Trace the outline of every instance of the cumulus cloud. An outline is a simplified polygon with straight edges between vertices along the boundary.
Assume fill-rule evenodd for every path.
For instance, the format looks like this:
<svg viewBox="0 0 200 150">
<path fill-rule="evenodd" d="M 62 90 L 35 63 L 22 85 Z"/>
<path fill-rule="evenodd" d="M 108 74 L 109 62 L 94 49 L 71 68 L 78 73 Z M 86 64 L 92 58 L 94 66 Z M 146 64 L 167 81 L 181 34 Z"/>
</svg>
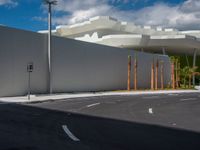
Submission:
<svg viewBox="0 0 200 150">
<path fill-rule="evenodd" d="M 192 29 L 200 29 L 200 25 L 199 27 L 200 21 L 200 1 L 198 0 L 187 0 L 181 4 L 174 6 L 172 6 L 168 4 L 162 3 L 156 4 L 153 6 L 144 8 L 138 11 L 137 10 L 133 16 L 133 17 L 136 23 L 141 24 L 154 25 L 158 25 L 168 27 L 172 27 L 177 28 L 181 30 Z"/>
<path fill-rule="evenodd" d="M 61 0 L 57 6 L 55 6 L 55 11 L 59 11 L 69 13 L 60 17 L 57 17 L 52 20 L 54 20 L 53 22 L 57 24 L 71 24 L 82 21 L 94 16 L 100 15 L 104 15 L 109 12 L 112 8 L 110 4 L 109 6 L 106 2 L 106 0 L 77 0 L 69 1 Z"/>
<path fill-rule="evenodd" d="M 0 0 L 0 6 L 6 5 L 12 7 L 14 7 L 18 5 L 18 3 L 16 1 L 12 0 Z"/>
<path fill-rule="evenodd" d="M 175 5 L 171 5 L 168 3 L 155 3 L 154 5 L 150 6 L 137 10 L 123 10 L 117 7 L 113 4 L 119 3 L 124 4 L 132 3 L 136 3 L 140 0 L 72 0 L 59 0 L 58 5 L 53 8 L 57 12 L 62 12 L 62 15 L 57 16 L 53 18 L 53 23 L 57 25 L 60 24 L 72 24 L 86 20 L 91 17 L 103 15 L 107 15 L 112 17 L 116 17 L 117 19 L 130 22 L 134 22 L 135 24 L 144 25 L 151 25 L 169 27 L 173 27 L 181 30 L 192 29 L 200 29 L 200 0 L 187 0 L 179 4 Z M 145 0 L 146 2 L 151 0 Z"/>
</svg>

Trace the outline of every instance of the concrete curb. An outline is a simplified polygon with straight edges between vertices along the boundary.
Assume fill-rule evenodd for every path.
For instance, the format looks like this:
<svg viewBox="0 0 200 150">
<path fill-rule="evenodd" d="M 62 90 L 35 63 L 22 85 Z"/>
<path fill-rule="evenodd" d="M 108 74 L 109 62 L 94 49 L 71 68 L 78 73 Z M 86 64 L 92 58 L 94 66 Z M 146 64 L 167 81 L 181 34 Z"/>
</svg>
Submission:
<svg viewBox="0 0 200 150">
<path fill-rule="evenodd" d="M 89 97 L 106 96 L 115 96 L 137 95 L 149 95 L 166 94 L 173 94 L 190 93 L 200 93 L 200 90 L 163 90 L 165 91 L 161 90 L 163 91 L 142 91 L 118 92 L 117 91 L 111 92 L 105 92 L 87 93 L 81 93 L 69 94 L 65 93 L 61 94 L 45 95 L 31 95 L 31 99 L 29 101 L 27 97 L 28 96 L 14 97 L 2 97 L 0 98 L 0 102 L 5 103 L 35 103 L 48 101 L 52 101 L 64 99 L 78 98 L 85 97 Z"/>
</svg>

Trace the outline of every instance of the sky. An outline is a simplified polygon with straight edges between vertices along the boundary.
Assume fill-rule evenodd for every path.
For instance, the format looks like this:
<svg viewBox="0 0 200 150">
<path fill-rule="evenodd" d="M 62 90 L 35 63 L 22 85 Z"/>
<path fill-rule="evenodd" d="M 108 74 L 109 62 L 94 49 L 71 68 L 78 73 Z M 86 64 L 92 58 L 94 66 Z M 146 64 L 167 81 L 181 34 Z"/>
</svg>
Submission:
<svg viewBox="0 0 200 150">
<path fill-rule="evenodd" d="M 138 25 L 142 25 L 160 26 L 174 28 L 181 30 L 191 30 L 200 29 L 200 0 L 56 0 L 58 1 L 56 6 L 53 6 L 52 22 L 54 28 L 58 25 L 63 25 L 72 24 L 76 23 L 81 22 L 95 16 L 110 16 L 122 21 L 132 22 Z M 43 0 L 0 0 L 0 24 L 12 27 L 21 29 L 34 31 L 43 30 L 47 30 L 47 7 L 44 5 Z"/>
</svg>

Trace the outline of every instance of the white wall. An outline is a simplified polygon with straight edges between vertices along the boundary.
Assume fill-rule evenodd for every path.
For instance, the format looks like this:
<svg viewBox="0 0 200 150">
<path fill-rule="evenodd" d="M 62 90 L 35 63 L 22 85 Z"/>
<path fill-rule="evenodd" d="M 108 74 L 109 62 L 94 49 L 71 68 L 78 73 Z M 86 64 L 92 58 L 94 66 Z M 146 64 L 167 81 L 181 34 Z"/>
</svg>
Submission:
<svg viewBox="0 0 200 150">
<path fill-rule="evenodd" d="M 129 54 L 134 55 L 135 51 L 130 51 L 123 49 L 89 43 L 58 37 L 52 37 L 52 67 L 53 89 L 54 92 L 67 92 L 90 91 L 115 90 L 126 89 L 127 85 L 127 58 Z M 27 85 L 28 75 L 26 69 L 27 63 L 32 62 L 34 63 L 34 70 L 31 76 L 31 85 L 32 93 L 47 93 L 47 81 L 48 77 L 47 70 L 47 35 L 40 34 L 31 32 L 13 29 L 5 27 L 0 27 L 0 42 L 1 40 L 0 49 L 0 96 L 8 96 L 23 95 L 27 94 L 28 84 Z M 150 76 L 151 64 L 153 57 L 165 60 L 165 83 L 170 82 L 170 71 L 169 58 L 165 56 L 161 56 L 137 52 L 138 60 L 138 78 L 139 87 L 143 88 L 150 87 Z"/>
<path fill-rule="evenodd" d="M 45 40 L 46 42 L 45 36 L 40 34 L 4 27 L 0 27 L 0 96 L 6 96 L 23 95 L 27 93 L 28 84 L 28 74 L 26 69 L 27 63 L 32 62 L 34 63 L 34 71 L 31 75 L 31 88 L 34 93 L 43 93 L 47 91 L 47 84 L 46 80 L 47 74 L 47 54 L 46 45 Z"/>
<path fill-rule="evenodd" d="M 154 55 L 151 54 L 133 51 L 112 47 L 78 41 L 64 38 L 54 37 L 53 54 L 53 58 L 52 62 L 53 66 L 53 87 L 55 92 L 60 92 L 87 91 L 115 90 L 126 89 L 127 85 L 127 71 L 128 55 L 130 54 L 132 57 L 132 65 L 134 61 L 134 57 L 136 54 L 138 61 L 138 88 L 150 88 L 151 74 L 151 64 L 155 59 L 155 64 L 157 59 L 165 61 L 164 65 L 165 71 L 165 85 L 169 84 L 170 78 L 170 64 L 168 56 Z M 133 70 L 133 64 L 131 69 Z M 133 71 L 131 76 L 133 77 Z M 133 79 L 132 79 L 132 86 L 133 84 Z"/>
</svg>

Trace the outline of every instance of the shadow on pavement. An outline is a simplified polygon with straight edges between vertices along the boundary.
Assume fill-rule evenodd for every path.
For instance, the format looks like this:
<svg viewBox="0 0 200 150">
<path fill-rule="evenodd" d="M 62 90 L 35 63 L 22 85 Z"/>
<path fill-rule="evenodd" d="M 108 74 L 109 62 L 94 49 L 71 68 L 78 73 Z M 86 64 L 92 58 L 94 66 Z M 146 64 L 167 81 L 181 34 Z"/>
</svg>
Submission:
<svg viewBox="0 0 200 150">
<path fill-rule="evenodd" d="M 200 133 L 189 131 L 153 125 L 140 123 L 123 121 L 80 114 L 75 114 L 75 113 L 44 109 L 25 105 L 11 104 L 0 105 L 0 149 L 7 150 L 45 150 L 43 149 L 54 150 L 66 149 L 73 150 L 84 150 L 88 149 L 95 150 L 135 150 L 148 149 L 171 150 L 175 149 L 178 150 L 200 149 Z M 62 130 L 62 125 L 67 125 L 69 129 L 74 135 L 80 139 L 80 142 L 76 142 L 69 138 L 67 134 Z"/>
</svg>

